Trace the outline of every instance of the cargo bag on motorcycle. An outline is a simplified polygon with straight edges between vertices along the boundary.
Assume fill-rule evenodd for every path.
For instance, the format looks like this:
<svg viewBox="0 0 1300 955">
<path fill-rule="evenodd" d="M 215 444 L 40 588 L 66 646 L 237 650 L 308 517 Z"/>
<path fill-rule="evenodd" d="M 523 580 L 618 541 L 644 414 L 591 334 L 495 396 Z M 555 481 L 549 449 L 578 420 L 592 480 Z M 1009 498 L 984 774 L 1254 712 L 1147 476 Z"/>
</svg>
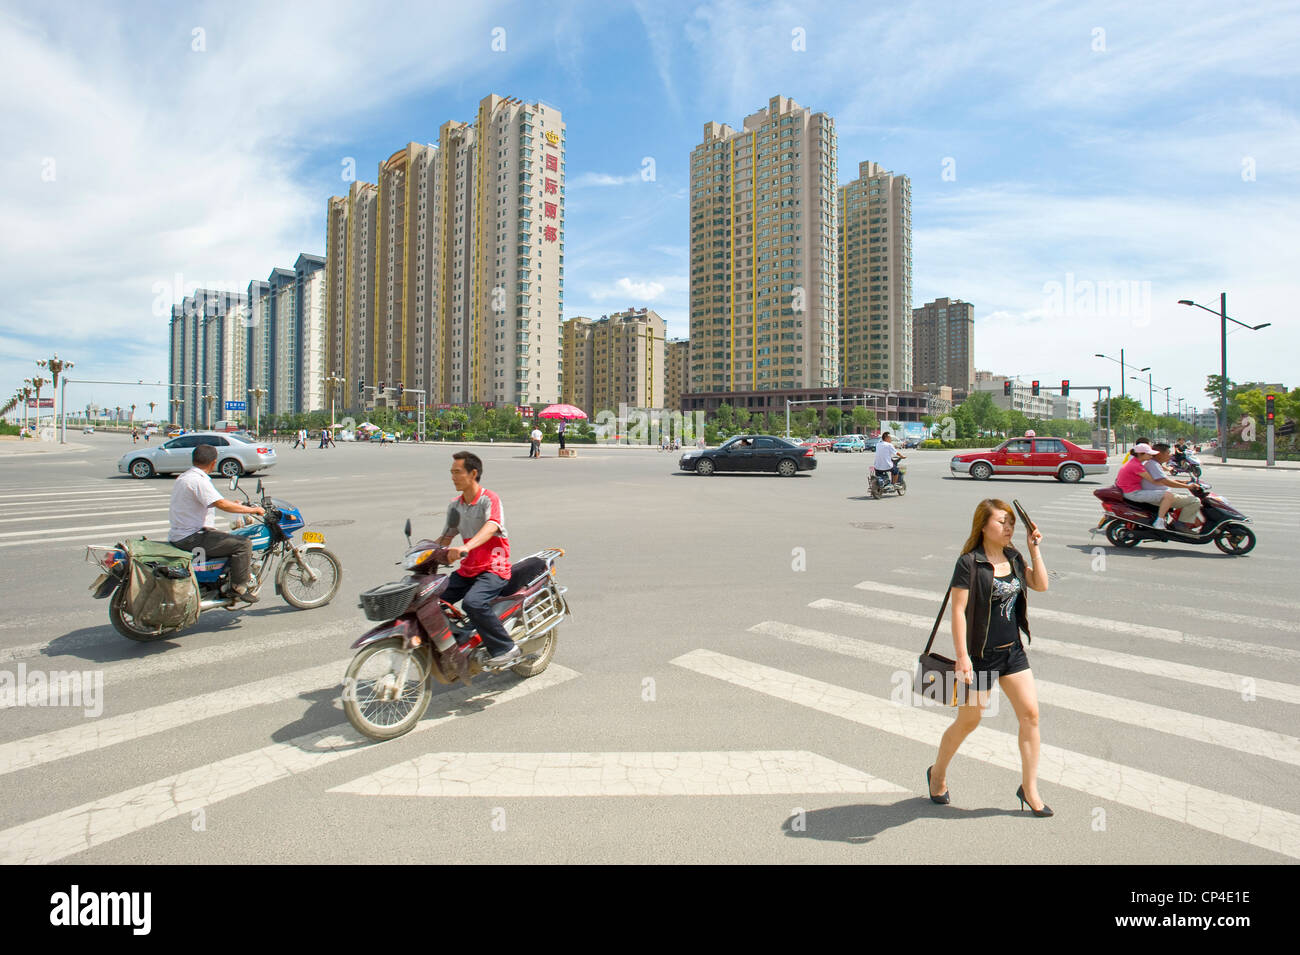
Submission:
<svg viewBox="0 0 1300 955">
<path fill-rule="evenodd" d="M 166 543 L 142 538 L 128 541 L 122 546 L 128 556 L 128 570 L 126 579 L 125 608 L 139 625 L 164 630 L 180 629 L 197 621 L 200 611 L 200 590 L 192 568 L 192 554 Z"/>
</svg>

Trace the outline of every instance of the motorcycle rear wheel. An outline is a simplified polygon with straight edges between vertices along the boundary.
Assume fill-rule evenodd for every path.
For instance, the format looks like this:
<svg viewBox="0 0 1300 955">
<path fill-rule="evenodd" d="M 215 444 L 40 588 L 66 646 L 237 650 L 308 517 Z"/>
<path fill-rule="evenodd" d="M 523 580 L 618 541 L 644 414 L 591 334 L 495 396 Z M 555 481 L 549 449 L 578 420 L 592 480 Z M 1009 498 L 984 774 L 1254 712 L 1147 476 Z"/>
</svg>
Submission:
<svg viewBox="0 0 1300 955">
<path fill-rule="evenodd" d="M 1135 547 L 1139 542 L 1139 538 L 1131 531 L 1126 523 L 1122 521 L 1111 521 L 1106 528 L 1106 536 L 1109 542 L 1117 547 L 1130 548 Z"/>
<path fill-rule="evenodd" d="M 393 739 L 410 731 L 425 714 L 431 699 L 427 651 L 417 650 L 410 653 L 411 663 L 404 686 L 396 699 L 382 701 L 378 696 L 386 683 L 395 683 L 406 655 L 400 638 L 391 638 L 366 646 L 355 655 L 345 674 L 343 700 L 344 712 L 353 727 L 368 738 L 379 741 Z"/>
<path fill-rule="evenodd" d="M 109 608 L 109 618 L 112 625 L 119 634 L 129 639 L 139 642 L 150 642 L 166 639 L 176 632 L 175 630 L 164 630 L 160 632 L 154 628 L 147 628 L 137 624 L 124 607 L 125 597 L 125 586 L 119 586 L 110 597 Z"/>
<path fill-rule="evenodd" d="M 869 478 L 869 493 L 872 499 L 880 500 L 883 495 L 879 485 L 878 479 L 874 475 Z"/>
<path fill-rule="evenodd" d="M 539 651 L 529 648 L 526 652 L 530 654 L 535 652 L 539 655 L 534 659 L 517 665 L 511 668 L 511 672 L 523 678 L 535 676 L 544 671 L 549 665 L 553 657 L 558 637 L 558 626 L 533 644 L 541 649 Z"/>
</svg>

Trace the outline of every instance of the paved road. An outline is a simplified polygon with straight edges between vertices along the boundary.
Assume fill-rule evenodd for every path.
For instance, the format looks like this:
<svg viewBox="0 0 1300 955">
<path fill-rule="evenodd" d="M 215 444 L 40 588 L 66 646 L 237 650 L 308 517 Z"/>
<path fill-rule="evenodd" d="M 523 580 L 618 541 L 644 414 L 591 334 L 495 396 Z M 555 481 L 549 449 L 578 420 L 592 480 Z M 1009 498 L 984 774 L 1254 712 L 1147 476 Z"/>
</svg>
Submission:
<svg viewBox="0 0 1300 955">
<path fill-rule="evenodd" d="M 348 729 L 337 698 L 350 642 L 365 626 L 354 595 L 398 574 L 404 518 L 430 533 L 451 495 L 448 448 L 355 446 L 290 452 L 266 478 L 274 494 L 298 504 L 345 564 L 340 598 L 319 611 L 297 612 L 272 597 L 241 616 L 212 612 L 188 633 L 154 645 L 130 644 L 107 626 L 106 603 L 89 598 L 84 544 L 164 530 L 170 481 L 118 477 L 113 466 L 127 439 L 98 434 L 80 438 L 89 451 L 0 460 L 0 557 L 7 614 L 0 621 L 0 672 L 78 671 L 102 674 L 103 696 L 91 706 L 7 706 L 0 721 L 0 769 L 11 797 L 0 803 L 0 861 L 106 863 L 457 861 L 875 862 L 1286 863 L 1300 858 L 1298 568 L 1300 474 L 1226 470 L 1206 476 L 1255 519 L 1260 545 L 1245 559 L 1163 544 L 1121 553 L 1088 534 L 1098 515 L 1089 484 L 1003 479 L 984 484 L 948 477 L 945 454 L 913 454 L 908 496 L 872 502 L 864 493 L 865 455 L 821 455 L 818 471 L 797 477 L 677 475 L 674 454 L 583 447 L 575 460 L 529 460 L 523 447 L 485 449 L 485 484 L 502 494 L 515 558 L 550 545 L 568 550 L 559 568 L 574 610 L 549 671 L 527 682 L 508 675 L 439 693 L 417 732 L 382 745 L 363 742 Z M 979 498 L 1017 496 L 1043 528 L 1052 589 L 1031 596 L 1032 661 L 1042 700 L 1042 793 L 1058 814 L 1045 821 L 1017 812 L 1015 721 L 1005 702 L 968 741 L 950 770 L 951 807 L 930 804 L 923 777 L 951 711 L 899 704 Z"/>
</svg>

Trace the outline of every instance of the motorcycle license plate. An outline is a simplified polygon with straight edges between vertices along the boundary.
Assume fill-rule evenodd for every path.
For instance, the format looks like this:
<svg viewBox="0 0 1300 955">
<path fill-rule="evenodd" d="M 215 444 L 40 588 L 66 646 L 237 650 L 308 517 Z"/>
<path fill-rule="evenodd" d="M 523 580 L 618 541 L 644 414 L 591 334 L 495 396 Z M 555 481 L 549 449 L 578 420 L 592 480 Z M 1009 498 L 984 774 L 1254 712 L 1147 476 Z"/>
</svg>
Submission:
<svg viewBox="0 0 1300 955">
<path fill-rule="evenodd" d="M 303 537 L 304 542 L 311 543 L 325 543 L 325 538 L 323 534 L 319 532 L 304 532 Z"/>
</svg>

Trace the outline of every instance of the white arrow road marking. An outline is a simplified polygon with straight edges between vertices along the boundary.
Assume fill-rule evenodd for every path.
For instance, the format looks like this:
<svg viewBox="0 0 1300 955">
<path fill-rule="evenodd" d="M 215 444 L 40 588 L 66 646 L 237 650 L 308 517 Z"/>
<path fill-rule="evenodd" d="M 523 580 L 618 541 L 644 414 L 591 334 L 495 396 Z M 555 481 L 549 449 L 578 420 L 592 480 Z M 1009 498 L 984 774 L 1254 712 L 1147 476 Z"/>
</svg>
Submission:
<svg viewBox="0 0 1300 955">
<path fill-rule="evenodd" d="M 367 795 L 445 797 L 558 797 L 764 795 L 821 793 L 903 793 L 909 790 L 807 751 L 743 751 L 733 752 L 472 753 L 434 753 L 411 759 L 334 788 L 329 792 Z"/>
<path fill-rule="evenodd" d="M 215 762 L 0 831 L 0 864 L 44 864 L 54 862 L 163 822 L 357 753 L 373 751 L 373 747 L 347 724 L 338 724 L 322 730 Z M 410 733 L 420 733 L 445 724 L 475 710 L 465 704 L 490 701 L 493 706 L 516 700 L 580 676 L 577 672 L 553 664 L 543 673 L 496 691 L 484 685 L 460 688 L 437 697 L 455 709 L 442 716 L 422 719 Z"/>
<path fill-rule="evenodd" d="M 1038 777 L 1044 782 L 1067 787 L 1238 841 L 1300 859 L 1300 816 L 1141 770 L 1045 744 L 1041 747 Z M 922 707 L 896 705 L 888 700 L 700 648 L 669 661 L 685 669 L 935 748 L 945 730 L 952 724 L 952 716 L 928 712 Z M 1016 735 L 982 727 L 963 742 L 962 755 L 1014 772 L 1019 778 L 1021 761 Z"/>
<path fill-rule="evenodd" d="M 1300 739 L 1272 731 L 1042 680 L 1035 674 L 1035 682 L 1041 702 L 1095 717 L 1165 733 L 1293 765 L 1300 766 Z M 866 641 L 778 622 L 764 621 L 750 628 L 751 632 L 760 633 L 791 642 L 913 673 L 917 664 L 917 653 Z"/>
</svg>

